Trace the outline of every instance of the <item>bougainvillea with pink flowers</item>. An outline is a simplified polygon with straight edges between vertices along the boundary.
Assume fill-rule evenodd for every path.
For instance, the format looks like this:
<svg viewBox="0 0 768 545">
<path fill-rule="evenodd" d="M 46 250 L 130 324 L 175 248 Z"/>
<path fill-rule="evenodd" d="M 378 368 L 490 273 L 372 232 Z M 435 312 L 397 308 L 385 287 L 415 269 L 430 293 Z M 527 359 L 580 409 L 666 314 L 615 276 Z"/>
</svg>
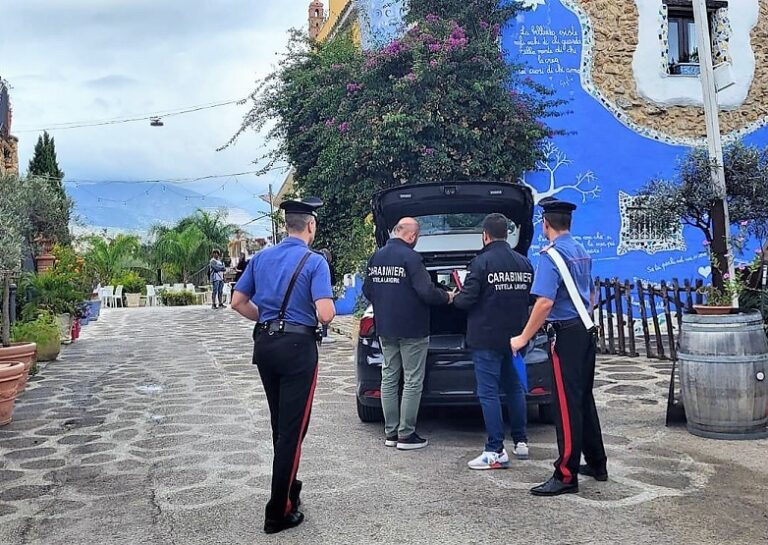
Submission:
<svg viewBox="0 0 768 545">
<path fill-rule="evenodd" d="M 318 195 L 328 204 L 320 212 L 321 225 L 333 225 L 333 229 L 320 229 L 319 243 L 332 249 L 338 258 L 334 261 L 344 273 L 352 271 L 363 261 L 371 240 L 363 227 L 374 191 L 400 184 L 448 180 L 496 180 L 514 183 L 541 158 L 541 146 L 553 133 L 545 121 L 556 113 L 561 103 L 551 99 L 551 92 L 519 76 L 520 70 L 500 47 L 501 28 L 519 12 L 519 4 L 494 0 L 411 0 L 406 34 L 377 51 L 361 52 L 347 34 L 324 43 L 311 43 L 295 32 L 287 54 L 275 72 L 261 83 L 253 95 L 253 107 L 241 129 L 266 130 L 275 147 L 262 157 L 265 173 L 283 161 L 292 164 L 296 188 L 304 195 Z"/>
</svg>

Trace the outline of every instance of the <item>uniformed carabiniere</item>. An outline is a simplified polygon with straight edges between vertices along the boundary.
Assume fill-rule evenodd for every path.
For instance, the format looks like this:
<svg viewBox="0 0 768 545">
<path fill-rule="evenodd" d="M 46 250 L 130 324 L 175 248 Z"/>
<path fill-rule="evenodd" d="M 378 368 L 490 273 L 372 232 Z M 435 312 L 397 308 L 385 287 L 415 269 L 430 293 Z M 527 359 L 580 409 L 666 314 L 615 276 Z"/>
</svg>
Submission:
<svg viewBox="0 0 768 545">
<path fill-rule="evenodd" d="M 261 251 L 251 259 L 245 272 L 235 287 L 232 307 L 243 316 L 255 322 L 253 363 L 257 365 L 270 409 L 274 451 L 271 497 L 266 507 L 265 533 L 274 533 L 300 525 L 305 516 L 298 510 L 302 485 L 296 478 L 301 452 L 301 444 L 307 431 L 318 371 L 317 325 L 330 323 L 335 316 L 329 266 L 322 256 L 310 250 L 317 228 L 316 211 L 323 203 L 318 199 L 312 198 L 301 201 L 287 201 L 281 204 L 289 236 L 279 244 Z"/>
<path fill-rule="evenodd" d="M 607 480 L 606 457 L 599 421 L 592 392 L 595 372 L 596 340 L 594 329 L 587 328 L 594 303 L 594 285 L 591 278 L 591 258 L 582 245 L 575 240 L 570 232 L 575 205 L 554 199 L 546 199 L 540 203 L 543 209 L 544 236 L 551 242 L 541 253 L 532 291 L 537 300 L 523 333 L 511 339 L 512 351 L 522 350 L 545 323 L 550 337 L 550 353 L 553 375 L 552 389 L 559 454 L 553 476 L 546 482 L 530 490 L 533 495 L 547 496 L 578 492 L 578 474 L 587 475 L 601 481 Z M 558 261 L 573 281 L 575 299 L 570 297 L 566 282 L 570 281 L 558 269 Z M 579 465 L 583 454 L 587 465 Z M 580 318 L 580 309 L 585 315 Z"/>
<path fill-rule="evenodd" d="M 529 454 L 526 424 L 527 416 L 525 391 L 513 365 L 509 339 L 522 332 L 528 316 L 530 292 L 533 280 L 533 269 L 529 260 L 512 249 L 507 241 L 510 221 L 502 214 L 492 213 L 483 220 L 483 250 L 472 260 L 464 286 L 453 302 L 456 307 L 467 311 L 467 344 L 472 351 L 478 398 L 481 405 L 488 438 L 483 452 L 468 463 L 469 467 L 478 470 L 509 468 L 510 458 L 504 446 L 505 431 L 499 395 L 500 389 L 505 391 L 513 445 L 512 451 L 517 459 L 527 459 Z"/>
</svg>

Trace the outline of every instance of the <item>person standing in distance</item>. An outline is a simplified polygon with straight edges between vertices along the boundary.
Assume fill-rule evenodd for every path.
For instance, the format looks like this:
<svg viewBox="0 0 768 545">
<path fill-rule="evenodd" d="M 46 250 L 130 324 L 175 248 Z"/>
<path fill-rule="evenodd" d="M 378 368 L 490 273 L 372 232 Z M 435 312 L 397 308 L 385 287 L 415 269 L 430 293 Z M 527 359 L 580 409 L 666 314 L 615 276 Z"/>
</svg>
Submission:
<svg viewBox="0 0 768 545">
<path fill-rule="evenodd" d="M 531 489 L 533 495 L 550 496 L 578 492 L 578 474 L 587 475 L 601 481 L 607 480 L 606 457 L 599 420 L 592 391 L 594 380 L 596 349 L 596 337 L 593 325 L 588 329 L 585 322 L 589 322 L 595 294 L 591 274 L 591 258 L 582 245 L 573 238 L 570 232 L 575 205 L 554 199 L 546 199 L 540 203 L 544 211 L 544 234 L 551 244 L 542 251 L 532 290 L 537 299 L 523 334 L 512 338 L 510 342 L 513 352 L 521 351 L 546 322 L 550 343 L 549 350 L 553 373 L 552 386 L 556 416 L 555 420 L 559 452 L 553 476 L 546 482 Z M 572 278 L 575 298 L 569 295 L 567 284 Z M 582 452 L 587 465 L 580 465 Z M 564 269 L 564 274 L 558 266 L 558 261 Z"/>
<path fill-rule="evenodd" d="M 430 318 L 430 305 L 449 305 L 454 295 L 434 285 L 421 257 L 414 249 L 419 236 L 419 223 L 413 218 L 402 218 L 396 226 L 389 241 L 370 258 L 363 288 L 364 295 L 373 304 L 377 333 L 380 339 L 384 361 L 382 368 L 381 398 L 385 424 L 385 446 L 406 450 L 420 449 L 427 446 L 428 441 L 416 434 L 416 423 L 421 399 L 429 340 Z M 398 394 L 401 375 L 405 375 L 401 403 Z"/>
<path fill-rule="evenodd" d="M 521 460 L 528 459 L 526 393 L 514 367 L 509 340 L 523 331 L 528 314 L 531 287 L 533 282 L 533 269 L 528 259 L 512 249 L 508 243 L 509 221 L 503 214 L 494 213 L 487 216 L 483 222 L 483 251 L 469 263 L 469 272 L 462 290 L 455 297 L 453 303 L 456 307 L 467 311 L 467 345 L 472 351 L 478 396 L 482 409 L 488 438 L 483 453 L 468 463 L 469 467 L 476 470 L 504 469 L 509 467 L 510 459 L 504 447 L 505 430 L 499 394 L 500 386 L 506 395 L 514 455 Z"/>
<path fill-rule="evenodd" d="M 214 249 L 209 264 L 209 272 L 212 285 L 212 309 L 224 308 L 223 299 L 224 270 L 225 272 L 226 268 L 220 258 L 221 254 L 218 249 Z M 218 307 L 217 304 L 217 298 L 218 300 Z"/>
<path fill-rule="evenodd" d="M 317 231 L 316 210 L 323 204 L 318 198 L 281 203 L 289 236 L 278 245 L 262 250 L 253 257 L 235 288 L 233 307 L 238 313 L 255 322 L 253 362 L 257 366 L 266 395 L 270 411 L 274 451 L 271 497 L 266 507 L 264 532 L 275 533 L 300 525 L 305 516 L 299 511 L 302 483 L 296 479 L 301 453 L 301 445 L 307 431 L 318 371 L 317 323 L 329 324 L 335 316 L 329 269 L 325 258 L 309 250 Z"/>
</svg>

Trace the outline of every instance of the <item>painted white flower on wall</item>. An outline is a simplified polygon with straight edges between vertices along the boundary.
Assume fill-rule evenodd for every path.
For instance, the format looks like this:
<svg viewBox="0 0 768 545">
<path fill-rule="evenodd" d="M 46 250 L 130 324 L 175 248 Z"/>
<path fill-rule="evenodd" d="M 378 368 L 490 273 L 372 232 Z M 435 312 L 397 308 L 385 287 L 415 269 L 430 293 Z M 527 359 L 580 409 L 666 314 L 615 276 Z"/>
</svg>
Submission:
<svg viewBox="0 0 768 545">
<path fill-rule="evenodd" d="M 542 6 L 546 4 L 546 0 L 523 0 L 523 6 L 528 9 L 530 9 L 534 11 L 541 5 Z"/>
</svg>

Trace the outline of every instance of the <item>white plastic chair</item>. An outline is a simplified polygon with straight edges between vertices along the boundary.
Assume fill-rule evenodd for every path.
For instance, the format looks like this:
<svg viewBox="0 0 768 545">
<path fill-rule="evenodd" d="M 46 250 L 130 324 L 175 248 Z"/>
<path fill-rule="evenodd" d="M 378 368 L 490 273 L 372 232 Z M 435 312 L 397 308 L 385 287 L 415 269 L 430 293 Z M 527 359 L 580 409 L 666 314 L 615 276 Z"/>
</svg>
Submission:
<svg viewBox="0 0 768 545">
<path fill-rule="evenodd" d="M 194 293 L 196 292 L 194 284 L 190 283 L 187 283 L 185 287 L 186 291 L 188 291 Z"/>
<path fill-rule="evenodd" d="M 223 288 L 222 293 L 223 303 L 226 304 L 230 304 L 232 291 L 231 284 L 225 282 Z"/>
<path fill-rule="evenodd" d="M 176 292 L 181 292 L 185 291 L 185 285 L 182 283 L 175 283 L 172 288 L 171 291 Z"/>
<path fill-rule="evenodd" d="M 102 305 L 106 307 L 111 306 L 112 300 L 114 297 L 114 290 L 115 290 L 114 286 L 107 286 L 102 288 L 100 294 L 100 298 Z"/>
<path fill-rule="evenodd" d="M 118 306 L 123 307 L 123 285 L 118 285 L 115 289 L 114 294 L 111 298 L 111 302 L 113 307 L 117 307 Z"/>
<path fill-rule="evenodd" d="M 146 285 L 146 295 L 141 298 L 145 299 L 145 306 L 157 306 L 157 294 L 153 285 Z"/>
</svg>

